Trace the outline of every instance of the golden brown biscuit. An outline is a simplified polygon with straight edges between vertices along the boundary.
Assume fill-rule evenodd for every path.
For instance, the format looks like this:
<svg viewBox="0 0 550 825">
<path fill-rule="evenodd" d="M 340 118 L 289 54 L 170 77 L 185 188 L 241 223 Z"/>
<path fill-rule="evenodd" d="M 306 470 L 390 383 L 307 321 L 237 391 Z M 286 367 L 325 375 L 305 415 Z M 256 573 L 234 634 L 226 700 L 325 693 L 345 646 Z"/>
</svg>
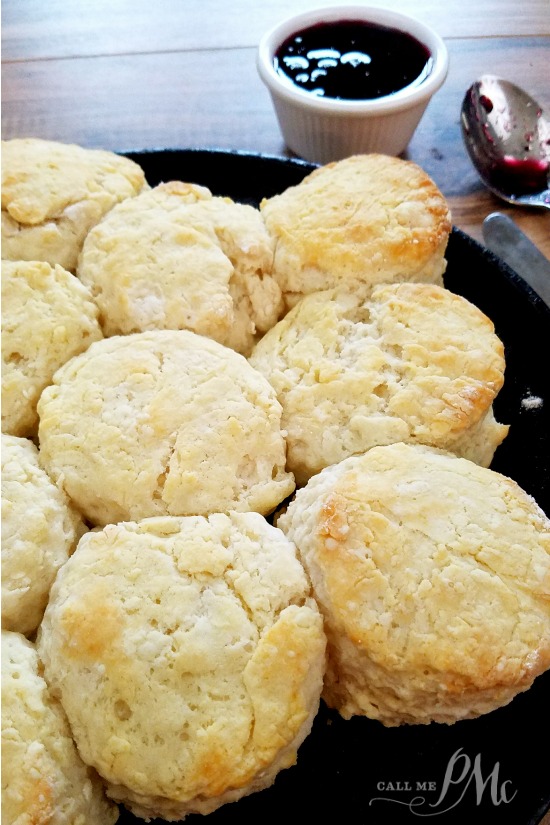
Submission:
<svg viewBox="0 0 550 825">
<path fill-rule="evenodd" d="M 365 715 L 391 726 L 406 723 L 453 722 L 478 716 L 510 702 L 516 694 L 529 688 L 537 675 L 550 668 L 550 522 L 534 501 L 510 479 L 463 459 L 423 446 L 396 444 L 372 449 L 363 456 L 352 457 L 317 474 L 297 495 L 277 524 L 298 547 L 324 616 L 329 648 L 329 661 L 324 696 L 346 719 L 355 714 Z"/>
<path fill-rule="evenodd" d="M 358 286 L 394 281 L 421 281 L 439 283 L 446 266 L 444 255 L 451 227 L 448 205 L 438 188 L 425 172 L 412 162 L 379 154 L 353 156 L 318 168 L 297 185 L 262 202 L 261 209 L 268 230 L 275 240 L 276 246 L 273 273 L 281 288 L 288 306 L 293 306 L 303 295 L 339 286 L 352 292 Z"/>
<path fill-rule="evenodd" d="M 29 825 L 50 823 L 54 825 L 111 825 L 118 820 L 118 808 L 106 799 L 102 785 L 94 771 L 83 764 L 78 754 L 64 713 L 59 703 L 52 695 L 43 678 L 35 647 L 20 634 L 2 630 L 2 822 L 6 825 Z"/>
<path fill-rule="evenodd" d="M 86 528 L 62 490 L 58 489 L 39 464 L 39 454 L 34 444 L 28 440 L 2 434 L 2 628 L 28 635 L 34 632 L 41 620 L 48 598 L 51 585 L 59 569 L 74 549 L 78 540 Z"/>
<path fill-rule="evenodd" d="M 324 669 L 325 639 L 319 610 L 310 595 L 310 585 L 291 545 L 282 533 L 253 512 L 183 518 L 167 517 L 113 525 L 86 535 L 56 581 L 40 632 L 39 648 L 47 676 L 58 693 L 84 760 L 96 768 L 108 783 L 107 793 L 142 817 L 159 816 L 173 821 L 193 812 L 204 813 L 272 784 L 278 771 L 295 763 L 297 749 L 308 733 L 318 707 Z"/>
<path fill-rule="evenodd" d="M 280 289 L 270 275 L 273 261 L 273 243 L 267 233 L 259 211 L 251 206 L 235 203 L 228 198 L 214 197 L 207 188 L 171 181 L 117 206 L 86 238 L 78 266 L 78 276 L 91 290 L 101 310 L 105 335 L 125 334 L 153 329 L 188 329 L 212 338 L 247 355 L 258 336 L 276 323 L 283 307 Z"/>
<path fill-rule="evenodd" d="M 509 429 L 494 420 L 491 404 L 504 382 L 504 349 L 489 318 L 465 299 L 437 285 L 418 283 L 377 285 L 367 297 L 333 290 L 306 296 L 258 344 L 248 361 L 272 383 L 283 409 L 282 427 L 287 431 L 287 468 L 294 473 L 298 484 L 304 484 L 312 474 L 353 454 L 364 452 L 374 446 L 402 441 L 419 442 L 454 452 L 486 466 Z"/>
<path fill-rule="evenodd" d="M 102 338 L 97 309 L 88 290 L 70 273 L 59 266 L 52 267 L 49 263 L 33 261 L 2 262 L 2 431 L 10 434 L 25 437 L 36 437 L 38 422 L 36 407 L 41 391 L 51 382 L 54 372 L 73 356 L 82 352 L 94 341 Z"/>
<path fill-rule="evenodd" d="M 2 257 L 11 260 L 41 260 L 74 271 L 82 243 L 88 232 L 115 204 L 138 193 L 146 184 L 143 170 L 134 162 L 111 152 L 84 148 L 76 145 L 30 138 L 2 141 Z"/>
<path fill-rule="evenodd" d="M 98 525 L 156 515 L 193 515 L 233 509 L 268 513 L 295 489 L 293 476 L 285 471 L 286 449 L 280 422 L 282 410 L 268 381 L 250 366 L 244 357 L 210 339 L 185 331 L 153 331 L 102 339 L 57 371 L 53 385 L 45 389 L 38 404 L 41 459 L 45 467 L 91 523 Z"/>
</svg>

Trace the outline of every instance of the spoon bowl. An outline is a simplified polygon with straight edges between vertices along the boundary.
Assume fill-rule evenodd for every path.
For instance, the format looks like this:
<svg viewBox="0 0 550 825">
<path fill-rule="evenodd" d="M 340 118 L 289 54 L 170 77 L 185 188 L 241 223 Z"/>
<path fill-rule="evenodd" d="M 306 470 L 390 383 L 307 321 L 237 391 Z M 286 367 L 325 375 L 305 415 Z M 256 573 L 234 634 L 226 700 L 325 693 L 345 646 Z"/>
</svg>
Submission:
<svg viewBox="0 0 550 825">
<path fill-rule="evenodd" d="M 463 101 L 461 113 L 461 125 L 464 142 L 473 164 L 484 183 L 493 193 L 505 201 L 517 205 L 550 209 L 550 192 L 548 179 L 550 168 L 550 121 L 545 116 L 540 105 L 523 90 L 514 84 L 493 75 L 484 75 L 468 89 Z"/>
</svg>

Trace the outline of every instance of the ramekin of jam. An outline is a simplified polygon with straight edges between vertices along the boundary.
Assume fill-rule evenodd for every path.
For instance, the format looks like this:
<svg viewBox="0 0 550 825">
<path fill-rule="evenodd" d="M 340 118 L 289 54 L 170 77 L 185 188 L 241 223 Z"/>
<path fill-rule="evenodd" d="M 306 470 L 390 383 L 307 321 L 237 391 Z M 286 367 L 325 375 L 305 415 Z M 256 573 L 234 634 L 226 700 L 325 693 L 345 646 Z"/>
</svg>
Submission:
<svg viewBox="0 0 550 825">
<path fill-rule="evenodd" d="M 439 35 L 419 20 L 384 8 L 361 6 L 338 6 L 310 10 L 284 20 L 264 35 L 260 42 L 257 55 L 258 73 L 270 93 L 285 142 L 293 152 L 309 161 L 322 164 L 357 153 L 374 152 L 398 155 L 405 150 L 432 96 L 444 83 L 448 69 L 448 51 Z"/>
</svg>

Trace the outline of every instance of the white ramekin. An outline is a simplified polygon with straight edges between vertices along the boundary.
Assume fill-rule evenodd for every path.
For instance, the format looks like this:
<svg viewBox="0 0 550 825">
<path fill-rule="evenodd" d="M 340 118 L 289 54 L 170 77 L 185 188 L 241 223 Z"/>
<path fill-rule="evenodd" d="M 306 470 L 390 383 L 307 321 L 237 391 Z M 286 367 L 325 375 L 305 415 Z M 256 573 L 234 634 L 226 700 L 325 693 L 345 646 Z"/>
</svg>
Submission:
<svg viewBox="0 0 550 825">
<path fill-rule="evenodd" d="M 283 20 L 262 37 L 257 54 L 257 66 L 260 77 L 270 92 L 282 134 L 288 147 L 295 153 L 310 162 L 322 164 L 358 153 L 378 152 L 397 156 L 405 150 L 431 98 L 444 82 L 448 69 L 448 52 L 441 37 L 422 22 L 408 16 L 384 8 L 355 5 L 328 7 L 310 10 Z M 433 61 L 432 70 L 420 84 L 407 87 L 393 94 L 372 100 L 346 100 L 318 97 L 300 89 L 276 73 L 273 61 L 277 49 L 293 33 L 318 23 L 342 20 L 351 21 L 364 21 L 397 29 L 413 36 L 430 51 Z"/>
</svg>

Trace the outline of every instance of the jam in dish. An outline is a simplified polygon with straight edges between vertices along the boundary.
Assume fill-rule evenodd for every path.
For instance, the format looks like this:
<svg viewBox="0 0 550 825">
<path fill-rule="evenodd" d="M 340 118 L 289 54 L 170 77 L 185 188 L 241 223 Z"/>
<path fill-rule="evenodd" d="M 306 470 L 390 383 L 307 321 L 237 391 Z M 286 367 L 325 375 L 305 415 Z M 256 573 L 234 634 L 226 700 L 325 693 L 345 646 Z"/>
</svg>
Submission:
<svg viewBox="0 0 550 825">
<path fill-rule="evenodd" d="M 277 50 L 274 59 L 275 70 L 299 88 L 316 96 L 347 100 L 374 99 L 391 95 L 411 85 L 418 86 L 431 71 L 433 61 L 429 50 L 414 37 L 396 29 L 360 21 L 344 20 L 317 24 L 295 33 L 285 40 Z"/>
</svg>

